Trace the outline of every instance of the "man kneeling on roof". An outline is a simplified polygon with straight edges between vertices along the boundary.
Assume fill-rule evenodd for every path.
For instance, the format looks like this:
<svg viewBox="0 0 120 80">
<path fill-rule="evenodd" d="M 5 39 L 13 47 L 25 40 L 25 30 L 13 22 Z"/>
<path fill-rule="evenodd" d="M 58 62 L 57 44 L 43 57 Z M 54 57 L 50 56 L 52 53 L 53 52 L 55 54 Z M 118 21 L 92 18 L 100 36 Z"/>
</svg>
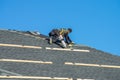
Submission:
<svg viewBox="0 0 120 80">
<path fill-rule="evenodd" d="M 53 42 L 57 43 L 58 41 L 62 43 L 64 49 L 65 48 L 66 48 L 68 43 L 69 46 L 69 44 L 73 44 L 73 43 L 68 34 L 72 32 L 72 29 L 71 28 L 65 29 L 66 28 L 61 28 L 59 29 L 53 29 L 49 34 L 50 40 L 49 38 L 49 43 L 52 44 Z M 66 45 L 66 43 L 67 43 L 67 44 Z"/>
</svg>

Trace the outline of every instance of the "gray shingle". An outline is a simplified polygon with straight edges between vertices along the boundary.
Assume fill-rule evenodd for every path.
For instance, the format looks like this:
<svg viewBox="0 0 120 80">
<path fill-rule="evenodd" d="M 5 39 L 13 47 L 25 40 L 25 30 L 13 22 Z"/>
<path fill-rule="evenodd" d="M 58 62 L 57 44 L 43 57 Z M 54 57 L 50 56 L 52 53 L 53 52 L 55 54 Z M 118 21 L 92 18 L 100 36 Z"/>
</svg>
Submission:
<svg viewBox="0 0 120 80">
<path fill-rule="evenodd" d="M 61 77 L 78 78 L 88 79 L 103 80 L 119 80 L 120 78 L 120 68 L 109 68 L 90 66 L 81 66 L 71 65 L 67 65 L 63 64 L 66 62 L 79 63 L 93 64 L 108 65 L 116 65 L 120 66 L 120 58 L 119 56 L 115 56 L 105 52 L 92 48 L 88 46 L 81 46 L 83 45 L 78 46 L 74 46 L 74 48 L 79 49 L 90 50 L 90 52 L 82 52 L 64 51 L 46 50 L 45 47 L 59 47 L 59 46 L 55 44 L 49 45 L 47 41 L 48 40 L 43 39 L 43 37 L 37 38 L 34 36 L 24 32 L 20 32 L 16 31 L 17 32 L 13 32 L 6 30 L 0 30 L 0 43 L 5 44 L 10 44 L 25 45 L 36 46 L 40 46 L 43 48 L 41 49 L 36 49 L 13 47 L 4 46 L 0 46 L 0 59 L 12 59 L 25 60 L 44 61 L 51 61 L 54 63 L 52 64 L 46 64 L 30 63 L 10 62 L 0 61 L 0 68 L 8 71 L 20 74 L 26 76 L 40 76 L 57 77 Z M 1 78 L 0 80 L 2 80 Z M 12 80 L 14 80 L 13 78 Z M 26 34 L 28 35 L 25 35 Z"/>
</svg>

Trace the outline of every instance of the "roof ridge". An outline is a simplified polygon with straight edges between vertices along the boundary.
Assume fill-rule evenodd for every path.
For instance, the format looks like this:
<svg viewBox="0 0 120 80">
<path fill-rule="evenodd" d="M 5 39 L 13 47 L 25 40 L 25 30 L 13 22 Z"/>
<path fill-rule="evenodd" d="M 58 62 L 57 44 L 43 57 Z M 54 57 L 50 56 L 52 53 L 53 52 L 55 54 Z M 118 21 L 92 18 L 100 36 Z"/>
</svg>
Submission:
<svg viewBox="0 0 120 80">
<path fill-rule="evenodd" d="M 44 37 L 40 37 L 41 36 L 35 35 L 35 34 L 31 34 L 26 32 L 32 32 L 32 31 L 18 31 L 18 30 L 11 30 L 11 29 L 0 29 L 1 30 L 3 31 L 15 32 L 19 34 L 21 34 L 27 36 L 35 37 L 36 39 L 42 39 L 45 40 L 45 38 Z M 43 34 L 40 34 L 40 35 L 43 35 Z M 33 32 L 35 32 L 33 31 Z"/>
</svg>

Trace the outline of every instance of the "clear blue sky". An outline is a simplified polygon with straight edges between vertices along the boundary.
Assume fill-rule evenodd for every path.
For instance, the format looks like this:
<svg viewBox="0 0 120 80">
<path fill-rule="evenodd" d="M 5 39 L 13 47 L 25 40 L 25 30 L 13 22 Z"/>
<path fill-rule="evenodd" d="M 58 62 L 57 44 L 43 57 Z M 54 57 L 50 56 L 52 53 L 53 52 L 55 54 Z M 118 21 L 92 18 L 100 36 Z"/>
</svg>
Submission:
<svg viewBox="0 0 120 80">
<path fill-rule="evenodd" d="M 51 29 L 55 28 L 59 28 L 63 27 L 67 28 L 69 27 L 73 29 L 73 31 L 70 35 L 73 41 L 78 44 L 82 44 L 90 46 L 103 51 L 111 53 L 115 55 L 119 55 L 120 57 L 120 0 L 0 0 L 0 29 L 13 29 L 27 31 L 27 30 L 34 31 L 38 31 L 42 33 L 47 35 Z"/>
</svg>

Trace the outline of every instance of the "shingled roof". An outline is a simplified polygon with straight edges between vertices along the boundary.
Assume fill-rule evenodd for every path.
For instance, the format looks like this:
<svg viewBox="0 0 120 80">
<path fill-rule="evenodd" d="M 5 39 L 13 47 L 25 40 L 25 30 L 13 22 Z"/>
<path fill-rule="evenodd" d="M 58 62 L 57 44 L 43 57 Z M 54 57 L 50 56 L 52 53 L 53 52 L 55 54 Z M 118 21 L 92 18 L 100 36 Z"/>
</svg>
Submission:
<svg viewBox="0 0 120 80">
<path fill-rule="evenodd" d="M 72 47 L 75 49 L 64 49 L 55 44 L 49 45 L 47 39 L 48 37 L 42 34 L 36 35 L 31 32 L 27 31 L 23 31 L 5 30 L 0 30 L 0 80 L 46 80 L 46 79 L 49 80 L 120 80 L 120 57 L 104 52 L 88 46 L 82 45 L 76 45 Z"/>
</svg>

